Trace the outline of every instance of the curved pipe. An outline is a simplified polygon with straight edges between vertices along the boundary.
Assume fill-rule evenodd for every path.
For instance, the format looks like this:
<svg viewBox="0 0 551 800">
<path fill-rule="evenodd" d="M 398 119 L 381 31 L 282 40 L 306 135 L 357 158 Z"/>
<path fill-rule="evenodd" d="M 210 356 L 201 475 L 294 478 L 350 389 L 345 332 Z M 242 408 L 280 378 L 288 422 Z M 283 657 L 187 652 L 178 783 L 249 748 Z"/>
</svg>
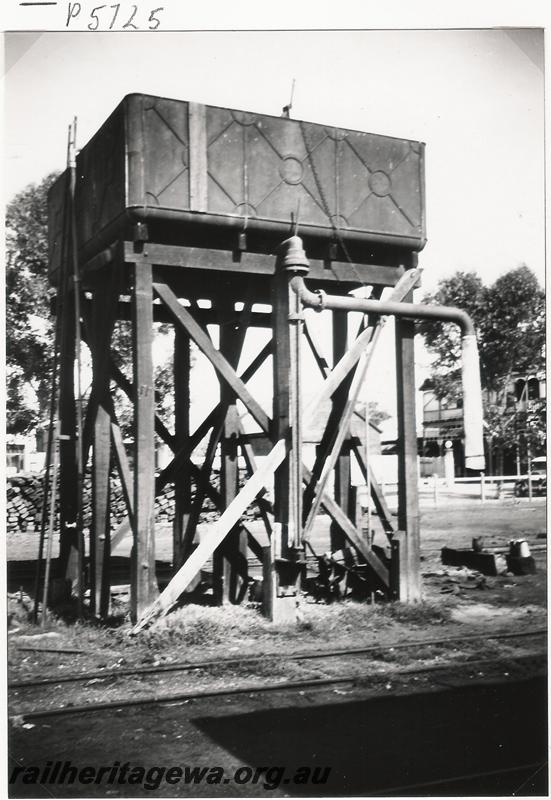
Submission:
<svg viewBox="0 0 551 800">
<path fill-rule="evenodd" d="M 300 237 L 294 236 L 284 242 L 279 250 L 283 265 L 290 272 L 295 273 L 290 279 L 290 286 L 299 297 L 304 305 L 320 310 L 327 309 L 337 309 L 414 319 L 430 319 L 458 324 L 462 335 L 462 367 L 463 413 L 465 440 L 465 465 L 468 469 L 483 471 L 485 467 L 483 440 L 483 414 L 478 349 L 474 325 L 468 314 L 462 310 L 454 307 L 374 300 L 328 295 L 324 291 L 312 292 L 305 285 L 303 275 L 308 269 L 308 263 L 302 247 Z"/>
<path fill-rule="evenodd" d="M 466 312 L 458 308 L 438 305 L 428 305 L 391 301 L 363 299 L 359 298 L 328 295 L 322 290 L 318 291 L 312 291 L 307 288 L 301 275 L 296 275 L 291 280 L 291 285 L 293 289 L 305 305 L 319 310 L 330 309 L 337 309 L 382 315 L 387 315 L 415 319 L 430 319 L 456 323 L 460 328 L 463 336 L 475 335 L 475 330 L 472 320 Z"/>
</svg>

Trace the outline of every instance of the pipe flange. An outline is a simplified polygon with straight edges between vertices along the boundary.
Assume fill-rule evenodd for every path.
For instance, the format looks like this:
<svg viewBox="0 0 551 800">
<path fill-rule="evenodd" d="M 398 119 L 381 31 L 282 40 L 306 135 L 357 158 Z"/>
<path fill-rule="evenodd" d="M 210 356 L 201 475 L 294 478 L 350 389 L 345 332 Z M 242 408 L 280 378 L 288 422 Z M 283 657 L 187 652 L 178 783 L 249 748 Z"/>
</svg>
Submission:
<svg viewBox="0 0 551 800">
<path fill-rule="evenodd" d="M 325 291 L 321 289 L 314 290 L 320 305 L 314 309 L 318 312 L 320 312 L 325 309 L 327 295 Z"/>
</svg>

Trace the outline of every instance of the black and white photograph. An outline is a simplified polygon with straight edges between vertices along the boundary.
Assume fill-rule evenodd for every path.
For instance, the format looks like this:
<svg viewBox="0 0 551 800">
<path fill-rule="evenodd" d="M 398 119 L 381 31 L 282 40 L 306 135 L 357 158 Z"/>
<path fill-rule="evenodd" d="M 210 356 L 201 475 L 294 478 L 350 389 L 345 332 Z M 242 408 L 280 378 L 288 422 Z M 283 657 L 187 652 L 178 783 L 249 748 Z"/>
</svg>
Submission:
<svg viewBox="0 0 551 800">
<path fill-rule="evenodd" d="M 325 25 L 325 14 L 303 26 L 274 8 L 265 29 L 229 11 L 203 29 L 171 30 L 169 4 L 62 2 L 17 3 L 18 27 L 4 27 L 5 479 L 6 694 L 5 793 L 11 798 L 275 797 L 548 797 L 547 634 L 545 60 L 545 26 Z"/>
</svg>

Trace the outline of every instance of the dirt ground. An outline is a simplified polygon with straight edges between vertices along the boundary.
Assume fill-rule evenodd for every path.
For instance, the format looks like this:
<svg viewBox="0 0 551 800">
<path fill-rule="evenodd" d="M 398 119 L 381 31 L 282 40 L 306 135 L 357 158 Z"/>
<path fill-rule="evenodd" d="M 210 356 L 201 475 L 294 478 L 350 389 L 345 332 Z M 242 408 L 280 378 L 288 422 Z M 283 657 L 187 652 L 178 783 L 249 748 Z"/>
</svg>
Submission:
<svg viewBox="0 0 551 800">
<path fill-rule="evenodd" d="M 410 795 L 438 796 L 547 795 L 545 776 L 546 741 L 545 678 L 512 682 L 476 683 L 458 688 L 439 686 L 402 687 L 387 681 L 377 692 L 367 685 L 272 694 L 249 693 L 235 697 L 202 699 L 164 705 L 123 708 L 106 715 L 100 712 L 39 720 L 29 729 L 15 728 L 11 737 L 11 765 L 43 765 L 69 762 L 73 767 L 124 764 L 158 771 L 177 766 L 182 770 L 215 770 L 224 776 L 215 783 L 194 781 L 189 785 L 169 785 L 164 781 L 146 787 L 124 784 L 30 786 L 18 781 L 11 791 L 11 797 L 249 797 Z M 324 785 L 294 783 L 298 768 L 328 772 Z M 253 776 L 261 772 L 259 782 L 237 780 L 238 776 Z"/>
<path fill-rule="evenodd" d="M 9 670 L 11 678 L 28 678 L 64 672 L 177 661 L 201 661 L 221 657 L 265 654 L 380 644 L 422 638 L 442 637 L 480 631 L 514 631 L 546 625 L 546 508 L 544 500 L 529 502 L 467 502 L 461 507 L 424 508 L 421 523 L 423 603 L 410 606 L 400 603 L 319 603 L 306 596 L 302 597 L 296 624 L 275 626 L 262 618 L 257 606 L 215 608 L 192 605 L 181 608 L 137 637 L 128 637 L 129 623 L 107 628 L 90 623 L 66 624 L 52 618 L 45 633 L 24 620 L 25 610 L 18 614 L 17 601 L 10 603 L 15 613 L 9 632 Z M 485 550 L 506 553 L 511 539 L 525 538 L 536 561 L 537 571 L 534 575 L 515 576 L 508 572 L 491 578 L 468 568 L 442 566 L 441 547 L 470 548 L 473 537 L 483 537 Z M 16 560 L 31 557 L 34 543 L 25 533 L 8 543 L 8 572 L 18 567 Z M 313 543 L 318 552 L 328 545 L 328 519 L 320 517 Z M 166 535 L 159 543 L 157 554 L 162 559 L 169 546 Z"/>
<path fill-rule="evenodd" d="M 492 501 L 484 503 L 469 501 L 423 505 L 421 524 L 423 601 L 419 604 L 338 602 L 327 604 L 303 596 L 296 623 L 276 626 L 263 619 L 256 604 L 237 607 L 183 606 L 136 637 L 129 637 L 129 622 L 106 627 L 88 623 L 69 624 L 53 617 L 45 630 L 30 625 L 16 596 L 9 605 L 13 614 L 8 637 L 8 672 L 11 682 L 97 671 L 85 682 L 10 689 L 10 757 L 12 766 L 41 765 L 65 757 L 77 764 L 110 764 L 115 758 L 137 764 L 221 765 L 228 776 L 241 766 L 280 763 L 289 770 L 299 764 L 332 765 L 332 777 L 326 786 L 291 787 L 286 785 L 240 784 L 225 778 L 220 785 L 161 786 L 154 791 L 124 785 L 83 787 L 49 786 L 47 796 L 277 796 L 366 794 L 419 783 L 428 785 L 423 794 L 446 794 L 451 784 L 438 785 L 445 776 L 481 773 L 478 780 L 458 779 L 455 794 L 544 794 L 546 691 L 542 670 L 547 614 L 545 502 Z M 526 539 L 536 563 L 536 574 L 517 576 L 506 572 L 491 578 L 468 568 L 442 566 L 441 547 L 470 548 L 473 537 L 483 537 L 485 550 L 507 553 L 511 539 Z M 173 702 L 160 706 L 129 707 L 107 717 L 104 713 L 26 720 L 29 711 L 249 686 L 253 689 L 237 696 Z M 353 684 L 266 695 L 253 692 L 258 682 L 314 681 L 350 675 Z M 34 556 L 35 539 L 24 533 L 8 542 L 8 570 L 14 572 Z M 102 673 L 140 666 L 169 665 L 176 662 L 196 663 L 197 668 L 148 676 L 102 677 Z M 375 648 L 369 653 L 296 662 L 291 654 L 363 647 Z M 328 520 L 320 517 L 313 543 L 319 553 L 328 545 Z M 17 785 L 10 796 L 46 796 L 41 787 Z M 493 633 L 532 631 L 534 638 L 491 640 Z M 169 532 L 159 537 L 158 558 L 169 557 Z M 480 633 L 486 637 L 458 642 L 449 638 Z M 403 672 L 428 666 L 438 671 L 428 674 Z M 406 642 L 419 642 L 413 649 L 400 649 Z M 471 669 L 464 666 L 465 660 L 477 661 Z"/>
</svg>

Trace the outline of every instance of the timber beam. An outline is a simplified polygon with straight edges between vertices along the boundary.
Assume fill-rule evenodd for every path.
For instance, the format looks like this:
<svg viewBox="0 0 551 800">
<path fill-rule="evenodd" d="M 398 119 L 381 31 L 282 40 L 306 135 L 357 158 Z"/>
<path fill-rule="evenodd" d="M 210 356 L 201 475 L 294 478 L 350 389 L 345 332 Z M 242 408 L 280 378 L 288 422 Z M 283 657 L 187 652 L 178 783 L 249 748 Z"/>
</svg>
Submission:
<svg viewBox="0 0 551 800">
<path fill-rule="evenodd" d="M 241 324 L 245 311 L 232 309 L 231 314 L 223 317 L 218 307 L 208 308 L 185 306 L 197 322 L 203 327 L 210 325 Z M 249 315 L 248 327 L 271 328 L 271 317 L 270 312 L 255 311 Z M 153 303 L 153 322 L 164 323 L 173 323 L 173 318 L 169 311 L 161 303 Z M 130 301 L 119 300 L 116 306 L 116 318 L 125 321 L 131 321 L 132 315 L 132 306 Z M 88 314 L 93 306 L 93 300 L 86 299 L 82 302 L 83 312 Z"/>
<path fill-rule="evenodd" d="M 225 273 L 229 273 L 234 277 L 239 275 L 250 276 L 255 275 L 269 277 L 275 275 L 275 260 L 273 255 L 267 254 L 242 252 L 237 263 L 227 251 L 202 248 L 146 243 L 141 254 L 135 252 L 135 244 L 131 242 L 124 242 L 124 259 L 128 264 L 139 263 L 142 258 L 145 263 L 151 263 L 158 267 L 173 267 L 189 275 L 189 270 Z M 383 263 L 363 264 L 334 260 L 310 259 L 309 279 L 327 284 L 346 285 L 346 292 L 354 285 L 362 284 L 369 285 L 394 286 L 405 271 L 402 265 L 408 259 L 402 258 L 400 266 L 397 266 L 394 257 L 388 265 Z"/>
</svg>

